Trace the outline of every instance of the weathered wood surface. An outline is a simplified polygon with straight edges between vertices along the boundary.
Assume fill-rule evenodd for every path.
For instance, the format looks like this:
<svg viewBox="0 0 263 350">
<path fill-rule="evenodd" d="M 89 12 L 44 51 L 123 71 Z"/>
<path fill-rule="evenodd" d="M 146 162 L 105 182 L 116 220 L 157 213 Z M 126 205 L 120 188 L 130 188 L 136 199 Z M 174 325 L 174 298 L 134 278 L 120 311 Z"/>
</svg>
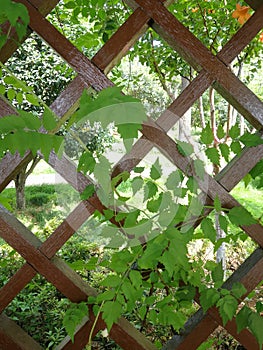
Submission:
<svg viewBox="0 0 263 350">
<path fill-rule="evenodd" d="M 154 0 L 127 1 L 135 11 L 94 57 L 91 62 L 84 56 L 45 19 L 45 15 L 57 4 L 56 0 L 45 1 L 37 0 L 16 0 L 25 4 L 31 16 L 29 34 L 33 29 L 77 71 L 77 76 L 51 106 L 59 117 L 72 113 L 78 106 L 78 101 L 84 88 L 91 87 L 98 91 L 113 84 L 103 73 L 107 73 L 128 51 L 149 25 L 161 35 L 175 48 L 200 72 L 194 80 L 178 97 L 155 123 L 151 120 L 142 127 L 144 135 L 134 146 L 131 152 L 116 165 L 114 172 L 129 171 L 156 145 L 163 153 L 185 172 L 189 171 L 187 162 L 177 151 L 176 144 L 165 134 L 204 92 L 212 84 L 229 101 L 258 129 L 262 128 L 262 102 L 236 78 L 227 68 L 232 61 L 262 28 L 263 7 L 261 1 L 246 1 L 250 6 L 257 10 L 254 14 L 229 41 L 217 56 L 213 56 L 165 7 L 160 1 Z M 81 202 L 77 207 L 43 244 L 38 240 L 14 218 L 0 211 L 0 226 L 2 236 L 28 261 L 0 291 L 0 312 L 36 274 L 40 273 L 49 280 L 71 300 L 83 300 L 89 295 L 96 292 L 86 284 L 58 258 L 54 255 L 88 217 L 97 209 L 102 211 L 103 207 L 96 196 L 87 201 Z M 240 204 L 228 193 L 257 162 L 262 158 L 263 146 L 253 148 L 244 149 L 240 158 L 235 157 L 215 179 L 206 175 L 207 183 L 200 183 L 201 188 L 208 194 L 207 202 L 211 203 L 217 193 L 227 208 Z M 217 309 L 210 309 L 205 316 L 200 312 L 191 319 L 191 334 L 177 338 L 177 346 L 174 339 L 166 344 L 173 349 L 196 349 L 195 344 L 200 344 L 221 322 Z M 109 336 L 125 349 L 156 349 L 153 345 L 130 324 L 122 318 L 113 328 Z M 247 261 L 243 263 L 228 281 L 242 281 L 250 292 L 262 278 L 262 250 L 255 252 Z M 74 188 L 81 192 L 91 180 L 76 172 L 75 166 L 66 158 L 59 159 L 53 153 L 49 161 L 56 171 L 62 175 Z M 4 188 L 28 159 L 22 159 L 17 155 L 13 156 L 8 155 L 0 167 L 0 191 Z M 92 312 L 90 318 L 77 332 L 74 346 L 67 337 L 59 348 L 72 349 L 81 349 L 87 342 L 93 318 Z M 255 340 L 246 330 L 237 335 L 234 319 L 225 326 L 228 331 L 249 349 L 255 349 Z M 242 228 L 262 246 L 262 226 L 258 224 Z M 0 60 L 5 61 L 16 48 L 10 41 L 0 53 Z M 0 99 L 0 116 L 12 113 L 12 107 Z M 7 341 L 14 342 L 14 349 L 25 349 L 6 332 Z M 100 320 L 94 334 L 105 325 Z M 239 90 L 234 92 L 234 86 Z"/>
<path fill-rule="evenodd" d="M 0 349 L 3 350 L 40 350 L 44 349 L 36 342 L 13 321 L 11 321 L 5 314 L 0 314 Z"/>
</svg>

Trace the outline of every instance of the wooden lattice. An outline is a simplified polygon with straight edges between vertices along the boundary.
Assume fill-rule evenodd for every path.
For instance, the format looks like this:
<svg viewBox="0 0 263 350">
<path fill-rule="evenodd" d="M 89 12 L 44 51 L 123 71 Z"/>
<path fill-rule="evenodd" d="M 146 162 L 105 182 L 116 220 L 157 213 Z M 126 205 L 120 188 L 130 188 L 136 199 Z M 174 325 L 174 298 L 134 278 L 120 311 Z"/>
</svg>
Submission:
<svg viewBox="0 0 263 350">
<path fill-rule="evenodd" d="M 98 91 L 114 84 L 104 75 L 123 57 L 136 41 L 150 26 L 176 50 L 199 74 L 191 83 L 173 102 L 157 121 L 149 120 L 143 127 L 143 135 L 134 146 L 130 154 L 123 157 L 115 167 L 115 174 L 124 171 L 130 171 L 155 146 L 179 168 L 187 173 L 188 169 L 184 159 L 178 152 L 174 141 L 166 134 L 192 105 L 211 85 L 229 102 L 258 130 L 262 129 L 263 121 L 263 104 L 227 67 L 263 27 L 263 6 L 261 0 L 246 0 L 247 4 L 255 10 L 253 15 L 215 56 L 166 9 L 167 2 L 159 0 L 126 0 L 134 11 L 127 20 L 90 61 L 45 18 L 60 0 L 15 0 L 26 6 L 30 15 L 29 35 L 33 30 L 41 37 L 76 71 L 77 75 L 51 106 L 55 113 L 61 117 L 65 114 L 76 109 L 77 103 L 84 88 L 91 86 Z M 3 312 L 8 305 L 31 280 L 37 274 L 41 274 L 72 302 L 81 302 L 97 292 L 87 284 L 55 254 L 96 209 L 102 211 L 102 205 L 97 197 L 79 204 L 45 242 L 41 243 L 29 230 L 10 213 L 0 206 L 0 236 L 27 261 L 0 290 L 0 349 L 21 349 L 34 350 L 42 348 L 14 322 L 7 317 Z M 245 148 L 240 156 L 234 158 L 214 179 L 208 175 L 207 204 L 211 203 L 217 194 L 223 207 L 230 208 L 240 205 L 228 192 L 263 158 L 263 145 L 251 148 Z M 188 320 L 185 333 L 174 337 L 164 345 L 164 349 L 196 349 L 222 322 L 217 309 L 212 307 L 205 315 L 201 309 Z M 254 252 L 233 274 L 225 283 L 226 288 L 238 281 L 243 283 L 249 293 L 263 280 L 263 228 L 259 223 L 242 228 L 259 246 Z M 109 336 L 124 349 L 157 349 L 154 345 L 130 323 L 122 317 L 112 328 Z M 89 184 L 89 180 L 82 174 L 77 172 L 75 166 L 66 158 L 58 159 L 55 153 L 50 155 L 49 164 L 69 183 L 80 193 Z M 0 164 L 0 192 L 4 189 L 28 160 L 33 158 L 29 151 L 23 158 L 7 154 Z M 81 349 L 87 344 L 94 317 L 91 310 L 89 316 L 77 331 L 74 346 L 67 336 L 58 349 Z M 237 339 L 246 349 L 258 349 L 257 341 L 247 329 L 237 333 L 235 319 L 223 326 L 227 332 Z M 0 52 L 0 58 L 3 63 L 11 56 L 16 49 L 15 41 L 10 40 Z M 13 113 L 12 107 L 0 98 L 0 117 Z M 103 320 L 99 318 L 94 334 L 105 327 Z"/>
</svg>

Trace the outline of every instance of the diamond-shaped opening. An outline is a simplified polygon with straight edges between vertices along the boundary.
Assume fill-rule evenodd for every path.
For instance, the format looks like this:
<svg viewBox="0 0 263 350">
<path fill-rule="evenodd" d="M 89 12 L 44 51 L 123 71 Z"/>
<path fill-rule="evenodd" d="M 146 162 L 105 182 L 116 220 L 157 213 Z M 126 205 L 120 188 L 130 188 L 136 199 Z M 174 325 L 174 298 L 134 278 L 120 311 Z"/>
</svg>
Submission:
<svg viewBox="0 0 263 350">
<path fill-rule="evenodd" d="M 8 281 L 20 268 L 26 261 L 8 244 L 1 238 L 0 239 L 0 266 L 1 270 L 0 279 L 0 287 L 4 286 Z"/>
<path fill-rule="evenodd" d="M 121 67 L 125 68 L 124 78 L 126 82 L 122 80 L 121 83 L 124 84 L 128 92 L 134 92 L 138 98 L 142 97 L 145 104 L 146 110 L 150 117 L 156 119 L 168 104 L 173 101 L 183 88 L 187 87 L 187 82 L 191 81 L 195 76 L 195 72 L 182 57 L 161 38 L 155 31 L 150 28 L 135 44 L 133 49 L 130 50 L 128 58 L 130 63 L 127 67 L 127 57 L 122 62 Z M 121 74 L 117 71 L 112 79 L 121 80 Z M 143 89 L 146 93 L 144 94 L 140 93 Z M 185 83 L 181 78 L 185 77 Z"/>
<path fill-rule="evenodd" d="M 128 17 L 131 11 L 123 2 L 119 1 L 118 3 L 112 4 L 108 3 L 104 7 L 102 2 L 94 5 L 92 2 L 79 3 L 70 2 L 65 4 L 60 2 L 48 17 L 49 21 L 67 38 L 81 51 L 89 58 L 91 59 L 95 54 L 103 45 L 117 30 Z"/>
<path fill-rule="evenodd" d="M 18 80 L 12 81 L 8 80 L 9 74 L 4 69 L 2 78 L 4 82 L 6 90 L 5 94 L 15 107 L 28 111 L 33 112 L 37 115 L 40 115 L 44 108 L 44 104 L 50 105 L 65 88 L 75 75 L 69 65 L 62 60 L 37 34 L 33 33 L 16 51 L 6 64 L 6 66 L 14 75 Z M 44 102 L 37 101 L 36 96 Z M 25 86 L 21 83 L 19 81 L 25 82 Z"/>
<path fill-rule="evenodd" d="M 89 285 L 95 288 L 99 288 L 99 284 L 102 279 L 104 279 L 105 268 L 99 266 L 99 262 L 111 252 L 103 249 L 105 245 L 105 240 L 101 239 L 99 235 L 101 229 L 95 219 L 92 217 L 66 242 L 57 254 L 59 256 L 75 271 L 80 275 L 83 280 L 89 283 Z"/>
<path fill-rule="evenodd" d="M 217 349 L 221 350 L 230 349 L 234 349 L 245 350 L 245 348 L 222 327 L 220 325 L 208 338 L 203 344 L 207 344 L 207 348 L 212 349 Z"/>
<path fill-rule="evenodd" d="M 156 73 L 152 72 L 146 64 L 146 57 L 134 56 L 134 49 L 131 49 L 128 55 L 124 57 L 119 65 L 113 68 L 113 69 L 109 74 L 109 78 L 118 86 L 120 86 L 125 94 L 134 96 L 139 99 L 142 103 L 148 116 L 155 120 L 168 107 L 170 99 L 166 91 L 163 89 Z M 174 77 L 171 88 L 175 96 L 180 84 L 179 78 Z M 134 45 L 140 46 L 140 43 Z M 147 61 L 151 60 L 147 57 Z"/>
<path fill-rule="evenodd" d="M 62 324 L 64 314 L 69 305 L 69 301 L 51 284 L 47 282 L 42 276 L 37 275 L 16 297 L 5 310 L 6 314 L 12 319 L 44 348 L 47 349 L 53 349 L 67 335 Z"/>
<path fill-rule="evenodd" d="M 253 59 L 255 60 L 250 60 L 246 61 L 244 58 L 244 63 L 240 79 L 263 103 L 263 96 L 262 92 L 263 90 L 263 86 L 262 79 L 261 79 L 263 71 L 262 61 L 263 60 L 259 59 L 258 55 L 261 55 L 261 52 L 257 54 L 257 56 Z M 257 45 L 258 38 L 257 36 L 251 43 L 252 46 L 255 41 Z M 261 45 L 262 47 L 262 42 Z"/>
<path fill-rule="evenodd" d="M 170 12 L 187 28 L 214 54 L 217 54 L 222 48 L 231 38 L 241 26 L 237 19 L 232 17 L 232 15 L 236 9 L 235 4 L 231 3 L 215 2 L 206 2 L 194 4 L 178 4 L 173 2 L 169 7 Z M 253 12 L 251 8 L 248 13 L 252 14 Z"/>
<path fill-rule="evenodd" d="M 9 202 L 16 214 L 18 219 L 42 241 L 45 241 L 68 215 L 80 200 L 79 193 L 72 188 L 71 185 L 64 183 L 60 183 L 61 178 L 55 173 L 50 173 L 44 174 L 45 169 L 51 170 L 50 168 L 45 166 L 47 164 L 43 161 L 36 170 L 36 173 L 32 175 L 32 181 L 38 184 L 32 185 L 31 182 L 31 177 L 28 178 L 28 186 L 25 187 L 25 191 L 26 207 L 23 211 L 16 209 L 16 189 L 11 187 L 6 189 L 2 192 Z M 54 184 L 50 183 L 54 180 Z"/>
</svg>

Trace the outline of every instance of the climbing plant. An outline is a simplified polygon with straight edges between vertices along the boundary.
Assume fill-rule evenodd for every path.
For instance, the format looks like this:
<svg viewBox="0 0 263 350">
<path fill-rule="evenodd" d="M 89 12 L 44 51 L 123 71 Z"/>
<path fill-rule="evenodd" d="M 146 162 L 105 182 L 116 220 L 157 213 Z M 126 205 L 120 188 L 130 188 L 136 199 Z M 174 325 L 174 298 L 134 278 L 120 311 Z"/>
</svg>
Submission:
<svg viewBox="0 0 263 350">
<path fill-rule="evenodd" d="M 101 293 L 88 299 L 87 303 L 73 304 L 65 314 L 64 325 L 73 342 L 75 329 L 87 313 L 87 304 L 90 304 L 96 317 L 95 323 L 100 313 L 109 330 L 122 314 L 135 314 L 142 330 L 147 330 L 148 324 L 170 326 L 173 331 L 179 331 L 183 328 L 188 315 L 186 311 L 191 312 L 193 298 L 199 293 L 199 301 L 205 313 L 212 306 L 217 306 L 224 325 L 235 316 L 239 331 L 248 327 L 255 336 L 261 348 L 263 341 L 262 329 L 263 319 L 260 314 L 263 307 L 261 302 L 257 302 L 255 310 L 251 309 L 246 301 L 241 310 L 237 309 L 240 301 L 247 293 L 245 287 L 237 282 L 226 288 L 222 266 L 209 259 L 205 264 L 202 259 L 191 252 L 190 245 L 198 239 L 209 241 L 213 246 L 215 252 L 218 247 L 214 225 L 214 216 L 219 215 L 219 224 L 227 234 L 230 230 L 230 224 L 239 227 L 262 223 L 262 217 L 253 217 L 242 205 L 231 209 L 224 207 L 217 195 L 210 206 L 205 205 L 202 194 L 206 194 L 207 188 L 210 178 L 205 169 L 206 158 L 202 159 L 191 144 L 180 140 L 172 140 L 184 171 L 177 169 L 171 172 L 167 178 L 164 177 L 162 165 L 158 158 L 147 170 L 144 166 L 135 166 L 131 173 L 125 172 L 115 175 L 110 160 L 105 155 L 92 153 L 81 139 L 70 129 L 72 125 L 80 126 L 88 121 L 92 125 L 99 122 L 104 128 L 113 123 L 127 151 L 131 149 L 134 141 L 145 128 L 154 128 L 148 121 L 142 105 L 137 98 L 123 95 L 120 89 L 116 87 L 105 89 L 98 93 L 85 89 L 79 103 L 79 109 L 72 115 L 59 119 L 45 102 L 36 95 L 29 86 L 16 77 L 1 64 L 1 68 L 6 71 L 5 82 L 21 90 L 22 95 L 33 105 L 42 105 L 44 116 L 40 119 L 32 113 L 17 109 L 17 115 L 6 116 L 0 119 L 1 140 L 0 153 L 1 158 L 8 152 L 19 152 L 22 157 L 28 149 L 35 155 L 39 150 L 47 161 L 52 150 L 59 155 L 63 149 L 63 135 L 56 135 L 62 127 L 71 132 L 82 148 L 77 166 L 79 171 L 90 177 L 90 183 L 81 194 L 81 199 L 86 200 L 97 196 L 103 205 L 103 211 L 94 213 L 102 228 L 100 235 L 106 243 L 104 248 L 113 250 L 111 257 L 95 263 L 109 271 L 100 283 Z M 260 133 L 246 133 L 242 135 L 236 125 L 229 130 L 232 141 L 218 149 L 213 143 L 214 135 L 211 127 L 208 123 L 200 135 L 208 161 L 218 165 L 222 159 L 229 160 L 230 153 L 239 154 L 243 146 L 253 147 L 263 143 Z M 17 19 L 21 18 L 26 23 L 25 8 L 20 6 L 13 11 L 19 15 L 10 19 L 8 14 L 1 19 L 8 19 L 20 38 L 25 34 L 25 28 L 17 24 Z M 8 12 L 13 9 L 14 3 L 6 0 L 4 10 Z M 66 1 L 67 7 L 75 9 L 75 19 L 78 15 L 74 1 Z M 216 132 L 219 139 L 225 138 L 224 130 L 220 127 Z M 253 170 L 254 177 L 260 174 L 262 167 L 257 165 Z M 121 186 L 125 182 L 130 190 L 128 194 L 121 191 Z M 239 235 L 231 235 L 232 242 L 239 240 Z M 201 7 L 192 9 L 192 13 L 201 12 Z M 209 7 L 207 13 L 213 14 L 215 10 Z M 3 43 L 8 37 L 7 33 L 3 37 Z M 205 215 L 205 211 L 210 211 L 210 216 Z M 242 7 L 237 7 L 236 11 L 241 11 Z M 197 223 L 200 223 L 200 228 L 196 229 Z M 235 12 L 234 17 L 241 18 Z M 248 15 L 247 8 L 244 17 Z"/>
</svg>

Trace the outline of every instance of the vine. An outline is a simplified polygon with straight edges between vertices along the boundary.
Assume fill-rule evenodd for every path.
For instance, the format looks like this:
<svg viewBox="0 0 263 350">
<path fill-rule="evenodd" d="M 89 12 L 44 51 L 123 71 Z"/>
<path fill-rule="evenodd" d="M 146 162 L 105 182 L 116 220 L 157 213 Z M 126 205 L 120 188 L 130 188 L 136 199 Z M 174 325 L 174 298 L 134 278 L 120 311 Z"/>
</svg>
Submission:
<svg viewBox="0 0 263 350">
<path fill-rule="evenodd" d="M 136 315 L 142 331 L 150 324 L 168 326 L 172 331 L 181 332 L 188 317 L 193 311 L 192 306 L 194 298 L 201 303 L 204 313 L 214 306 L 218 307 L 224 325 L 235 317 L 239 333 L 243 328 L 248 328 L 253 333 L 261 347 L 263 343 L 263 319 L 260 315 L 263 309 L 262 302 L 257 302 L 255 311 L 244 305 L 239 311 L 238 306 L 247 294 L 245 287 L 238 282 L 226 287 L 222 265 L 209 260 L 205 263 L 191 252 L 191 244 L 200 239 L 208 241 L 213 245 L 215 252 L 223 241 L 238 241 L 239 235 L 228 234 L 231 225 L 239 227 L 252 225 L 262 221 L 262 216 L 256 219 L 244 207 L 224 208 L 219 198 L 215 197 L 211 206 L 205 206 L 199 184 L 206 179 L 205 163 L 195 154 L 193 146 L 185 142 L 175 141 L 179 154 L 187 160 L 189 171 L 186 175 L 180 170 L 173 170 L 166 179 L 159 158 L 147 169 L 142 166 L 135 167 L 129 175 L 126 171 L 112 178 L 113 169 L 110 162 L 104 155 L 94 156 L 81 141 L 83 152 L 78 163 L 78 170 L 86 174 L 92 175 L 94 180 L 81 194 L 81 199 L 85 200 L 96 195 L 104 206 L 103 212 L 93 214 L 100 221 L 102 228 L 100 235 L 107 242 L 105 248 L 113 250 L 111 257 L 100 262 L 100 266 L 108 270 L 108 274 L 100 283 L 102 293 L 89 297 L 87 302 L 93 310 L 96 323 L 101 312 L 109 332 L 115 322 L 125 313 Z M 92 124 L 98 122 L 105 128 L 110 124 L 114 124 L 127 150 L 130 150 L 142 127 L 147 118 L 140 102 L 135 98 L 123 95 L 118 87 L 106 89 L 94 96 L 85 90 L 81 98 L 78 111 L 71 116 L 59 119 L 47 105 L 32 92 L 33 91 L 9 71 L 4 82 L 22 91 L 11 89 L 3 91 L 11 101 L 16 98 L 19 103 L 24 97 L 32 104 L 41 104 L 44 108 L 43 118 L 39 119 L 34 114 L 18 110 L 16 115 L 7 116 L 0 119 L 1 140 L 0 147 L 0 159 L 8 152 L 19 152 L 22 157 L 29 149 L 35 156 L 39 150 L 47 161 L 52 150 L 58 153 L 62 150 L 63 137 L 56 134 L 62 126 L 69 130 L 72 125 L 80 125 L 88 120 Z M 208 161 L 219 166 L 222 160 L 229 161 L 231 154 L 239 155 L 242 151 L 242 147 L 254 147 L 263 143 L 261 134 L 244 133 L 241 137 L 238 126 L 232 126 L 228 132 L 231 140 L 228 144 L 219 142 L 226 139 L 226 134 L 222 127 L 217 129 L 218 148 L 214 144 L 214 130 L 207 124 L 200 135 Z M 11 26 L 15 28 L 20 39 L 24 36 L 29 19 L 22 5 L 5 0 L 1 12 L 1 22 L 8 20 Z M 73 304 L 65 314 L 64 325 L 73 343 L 76 329 L 88 312 L 88 305 L 84 302 L 77 304 Z M 216 241 L 214 222 L 215 214 L 219 214 L 219 225 L 228 235 L 220 241 Z M 248 18 L 248 10 L 237 7 L 238 14 L 232 15 L 240 21 Z M 124 183 L 130 186 L 131 195 L 122 194 L 120 185 Z M 262 162 L 250 172 L 255 177 L 261 174 Z M 6 34 L 1 34 L 0 45 L 3 46 L 10 34 L 10 28 Z M 75 2 L 67 1 L 67 7 L 75 6 Z M 205 212 L 208 208 L 211 213 L 208 217 Z M 76 140 L 80 141 L 77 136 L 72 133 Z M 137 196 L 137 205 L 133 202 Z"/>
</svg>

